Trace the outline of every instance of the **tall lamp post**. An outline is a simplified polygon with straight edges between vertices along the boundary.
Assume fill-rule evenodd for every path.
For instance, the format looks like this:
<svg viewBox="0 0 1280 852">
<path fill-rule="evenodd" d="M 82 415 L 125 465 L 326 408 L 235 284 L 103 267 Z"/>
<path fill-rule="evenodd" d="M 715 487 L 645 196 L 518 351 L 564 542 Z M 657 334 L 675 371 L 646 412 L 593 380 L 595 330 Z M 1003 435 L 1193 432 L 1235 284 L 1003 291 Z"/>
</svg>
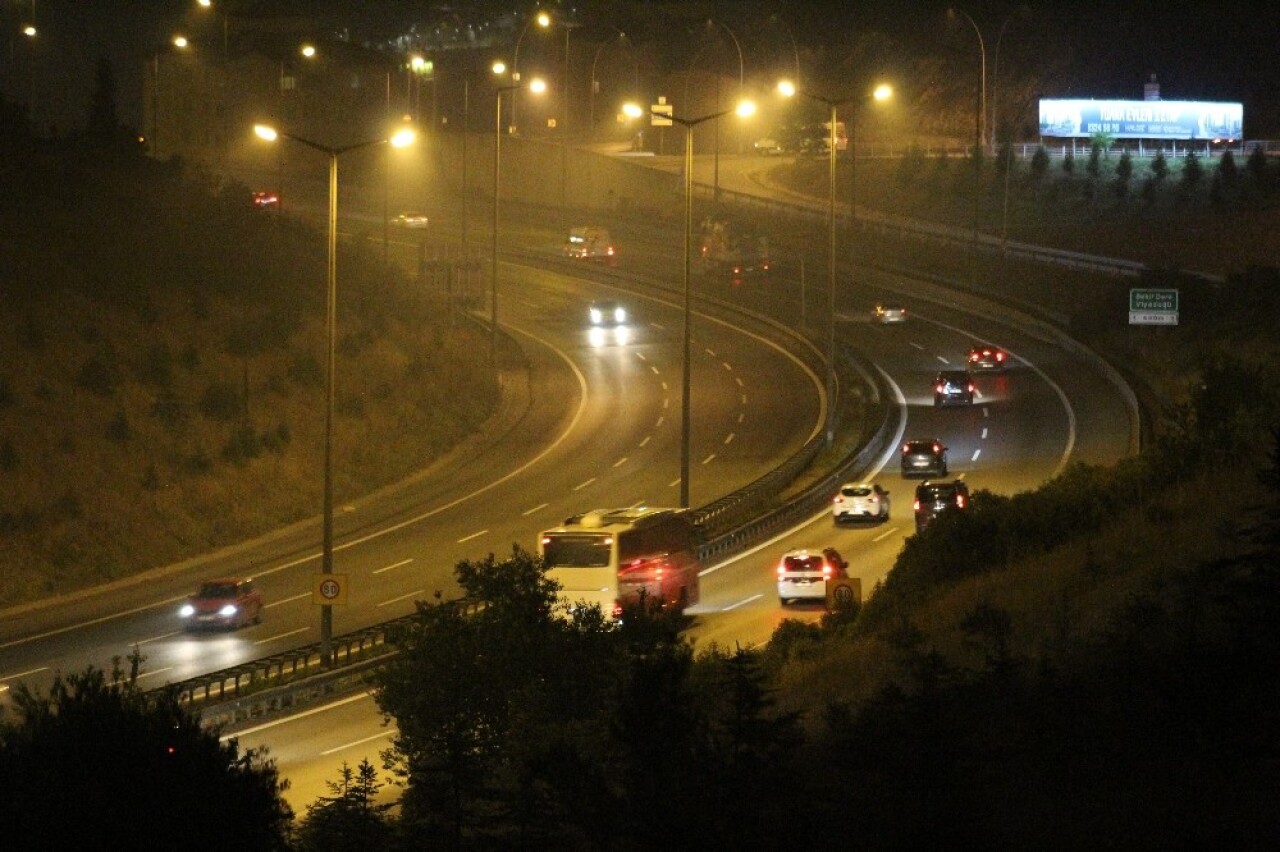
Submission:
<svg viewBox="0 0 1280 852">
<path fill-rule="evenodd" d="M 852 165 L 854 155 L 852 134 L 856 123 L 857 106 L 869 99 L 885 100 L 891 96 L 891 89 L 886 85 L 879 86 L 869 96 L 849 98 L 830 98 L 817 95 L 797 88 L 795 84 L 784 80 L 779 83 L 777 91 L 785 97 L 792 97 L 798 94 L 826 105 L 829 111 L 828 168 L 828 314 L 827 356 L 828 366 L 827 380 L 826 439 L 829 446 L 834 440 L 835 408 L 835 334 L 836 250 L 836 211 L 837 113 L 838 107 L 845 104 L 856 103 L 849 116 L 850 128 L 850 161 Z M 856 217 L 854 197 L 851 193 L 850 222 Z M 853 176 L 851 167 L 851 184 Z"/>
<path fill-rule="evenodd" d="M 999 31 L 994 52 L 992 77 L 991 120 L 990 144 L 993 151 L 997 150 L 998 118 L 998 75 L 1000 48 L 1006 29 L 1015 18 L 1031 13 L 1028 6 L 1020 6 L 1005 19 Z"/>
<path fill-rule="evenodd" d="M 691 272 L 693 248 L 692 227 L 692 200 L 693 132 L 698 125 L 734 113 L 745 118 L 755 113 L 755 104 L 743 99 L 734 110 L 726 110 L 695 118 L 687 118 L 648 110 L 651 116 L 675 122 L 685 128 L 684 175 L 684 214 L 683 315 L 681 433 L 680 480 L 680 507 L 689 508 L 690 494 L 691 358 Z M 624 105 L 624 113 L 632 117 L 642 116 L 645 110 L 634 104 Z"/>
<path fill-rule="evenodd" d="M 496 366 L 497 362 L 496 354 L 498 331 L 498 251 L 500 195 L 500 157 L 502 132 L 501 119 L 502 93 L 513 92 L 512 109 L 515 105 L 514 93 L 523 88 L 527 88 L 536 94 L 544 92 L 546 88 L 545 82 L 540 79 L 534 79 L 527 85 L 519 83 L 496 87 L 495 92 L 495 135 L 493 177 L 494 181 L 493 194 L 493 218 L 491 256 L 491 328 L 490 363 Z M 500 73 L 495 65 L 494 71 Z"/>
<path fill-rule="evenodd" d="M 337 239 L 338 157 L 343 153 L 386 143 L 398 148 L 412 144 L 416 136 L 412 128 L 402 128 L 393 135 L 339 147 L 331 147 L 259 123 L 254 129 L 256 136 L 271 143 L 282 137 L 324 153 L 329 161 L 328 246 L 326 320 L 326 394 L 324 440 L 322 573 L 333 574 L 333 426 L 336 397 L 335 367 L 337 286 Z M 323 604 L 321 616 L 321 656 L 325 666 L 331 663 L 332 619 L 332 605 Z"/>
<path fill-rule="evenodd" d="M 599 44 L 594 55 L 590 75 L 589 112 L 589 132 L 594 138 L 595 120 L 594 104 L 599 84 L 596 73 L 599 59 L 605 47 L 615 42 L 611 39 Z M 616 43 L 621 44 L 627 41 L 626 33 L 617 28 L 613 27 L 618 37 Z M 635 89 L 638 90 L 639 65 L 636 61 L 636 72 Z"/>
<path fill-rule="evenodd" d="M 520 83 L 519 56 L 521 44 L 531 25 L 536 22 L 540 28 L 547 29 L 551 23 L 551 16 L 546 12 L 540 11 L 533 17 L 528 19 L 517 40 L 514 50 L 512 66 L 512 78 L 514 83 Z M 518 99 L 514 93 L 511 100 L 511 124 L 514 129 L 518 127 L 517 115 L 518 107 Z"/>
<path fill-rule="evenodd" d="M 160 159 L 159 143 L 160 111 L 161 101 L 160 74 L 160 49 L 153 54 L 152 127 L 152 135 L 150 146 L 153 158 Z M 172 37 L 168 44 L 179 51 L 185 51 L 191 44 L 186 37 L 179 34 Z"/>
<path fill-rule="evenodd" d="M 969 22 L 974 30 L 979 42 L 981 62 L 980 69 L 980 92 L 975 127 L 975 148 L 981 150 L 985 133 L 986 94 L 985 43 L 980 29 L 972 17 L 957 7 L 953 7 L 948 10 L 953 19 L 957 14 Z"/>
</svg>

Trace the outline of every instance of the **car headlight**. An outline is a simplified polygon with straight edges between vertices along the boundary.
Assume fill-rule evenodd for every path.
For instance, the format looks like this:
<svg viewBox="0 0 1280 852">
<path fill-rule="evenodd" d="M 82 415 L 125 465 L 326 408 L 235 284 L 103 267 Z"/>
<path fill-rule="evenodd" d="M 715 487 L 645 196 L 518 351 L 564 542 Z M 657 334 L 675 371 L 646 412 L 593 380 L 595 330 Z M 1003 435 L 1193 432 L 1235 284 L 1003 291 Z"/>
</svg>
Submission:
<svg viewBox="0 0 1280 852">
<path fill-rule="evenodd" d="M 180 617 L 187 618 L 195 614 L 195 608 L 192 604 L 188 603 L 181 606 L 178 612 Z"/>
<path fill-rule="evenodd" d="M 223 617 L 229 617 L 234 616 L 237 612 L 237 607 L 232 604 L 226 604 L 219 611 L 219 615 Z"/>
<path fill-rule="evenodd" d="M 615 310 L 614 318 L 616 322 L 620 323 L 624 323 L 627 317 L 625 309 L 619 308 Z"/>
<path fill-rule="evenodd" d="M 593 324 L 597 324 L 601 322 L 602 318 L 602 314 L 600 310 L 594 308 L 590 310 L 590 319 Z"/>
</svg>

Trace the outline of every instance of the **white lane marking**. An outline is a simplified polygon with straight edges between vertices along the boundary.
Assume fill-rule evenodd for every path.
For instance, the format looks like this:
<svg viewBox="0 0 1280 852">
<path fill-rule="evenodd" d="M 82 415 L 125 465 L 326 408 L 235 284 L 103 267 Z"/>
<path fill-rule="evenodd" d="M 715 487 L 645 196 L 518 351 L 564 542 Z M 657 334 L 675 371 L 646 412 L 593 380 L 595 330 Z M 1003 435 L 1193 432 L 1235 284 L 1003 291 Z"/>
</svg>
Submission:
<svg viewBox="0 0 1280 852">
<path fill-rule="evenodd" d="M 988 427 L 983 427 L 980 438 L 984 440 L 988 437 Z"/>
<path fill-rule="evenodd" d="M 660 373 L 659 369 L 655 366 L 651 364 L 651 370 L 655 375 L 659 375 Z"/>
<path fill-rule="evenodd" d="M 737 420 L 738 424 L 743 422 L 745 417 L 745 413 L 740 412 L 738 416 Z"/>
<path fill-rule="evenodd" d="M 659 323 L 651 322 L 650 325 L 654 328 L 660 330 L 665 330 L 665 326 Z"/>
<path fill-rule="evenodd" d="M 255 641 L 254 645 L 260 645 L 272 642 L 291 636 L 307 632 L 311 628 L 307 627 L 303 627 L 270 637 Z"/>
<path fill-rule="evenodd" d="M 614 468 L 620 467 L 628 461 L 628 457 L 622 457 L 611 466 Z"/>
<path fill-rule="evenodd" d="M 312 596 L 310 592 L 305 592 L 265 604 L 263 608 L 271 608 L 302 599 L 311 597 Z"/>
<path fill-rule="evenodd" d="M 889 537 L 898 531 L 899 527 L 894 527 L 886 530 L 872 539 L 873 542 L 878 542 Z"/>
<path fill-rule="evenodd" d="M 45 666 L 40 667 L 0 677 L 0 681 L 8 681 L 17 679 L 48 670 L 51 667 Z"/>
<path fill-rule="evenodd" d="M 990 414 L 988 408 L 984 407 L 982 409 L 984 418 L 989 418 Z"/>
<path fill-rule="evenodd" d="M 542 509 L 547 507 L 549 504 L 545 502 L 522 512 L 522 516 L 528 516 L 537 512 Z"/>
<path fill-rule="evenodd" d="M 914 342 L 910 342 L 909 345 L 919 350 L 924 351 L 925 347 L 918 343 Z"/>
<path fill-rule="evenodd" d="M 728 612 L 734 610 L 751 602 L 762 598 L 765 596 L 759 593 L 738 602 L 722 608 L 721 612 Z"/>
<path fill-rule="evenodd" d="M 636 356 L 642 361 L 647 360 L 646 356 L 641 352 L 635 352 Z"/>
<path fill-rule="evenodd" d="M 748 400 L 748 399 L 746 394 L 742 394 L 740 397 L 740 402 L 742 405 L 746 405 Z"/>
<path fill-rule="evenodd" d="M 744 383 L 741 377 L 735 376 L 735 380 L 739 387 L 744 387 Z"/>
<path fill-rule="evenodd" d="M 680 477 L 668 483 L 668 487 L 674 487 L 680 484 Z"/>
<path fill-rule="evenodd" d="M 981 453 L 981 449 L 977 449 L 972 453 L 971 461 L 977 461 Z"/>
<path fill-rule="evenodd" d="M 560 357 L 578 380 L 580 392 L 578 406 L 562 432 L 536 455 L 523 464 L 473 491 L 414 516 L 335 545 L 333 551 L 344 551 L 418 523 L 454 508 L 502 485 L 533 467 L 557 449 L 576 428 L 587 407 L 587 378 L 565 352 L 544 339 L 524 330 L 509 327 L 511 331 L 532 339 Z M 187 599 L 188 595 L 180 595 L 153 603 L 127 609 L 6 642 L 0 644 L 0 650 L 37 641 L 114 620 L 165 607 Z M 322 558 L 322 551 L 317 551 L 269 568 L 255 571 L 254 576 L 258 578 L 280 572 Z M 139 580 L 145 580 L 146 575 L 140 575 Z"/>
<path fill-rule="evenodd" d="M 950 364 L 949 360 L 942 356 L 935 356 L 938 361 L 944 364 Z"/>
<path fill-rule="evenodd" d="M 139 673 L 137 679 L 141 680 L 145 678 L 155 676 L 171 670 L 175 667 L 169 666 L 154 670 L 146 671 Z"/>
<path fill-rule="evenodd" d="M 380 574 L 411 563 L 414 561 L 411 557 L 391 564 L 379 569 L 374 570 L 371 574 L 375 575 Z"/>
<path fill-rule="evenodd" d="M 704 348 L 704 352 L 710 357 L 715 358 L 717 354 L 709 348 Z"/>
<path fill-rule="evenodd" d="M 425 590 L 421 590 L 421 589 L 375 604 L 376 607 L 381 607 L 389 605 L 411 598 L 417 597 L 425 594 Z"/>
<path fill-rule="evenodd" d="M 354 741 L 329 749 L 320 752 L 321 756 L 329 756 L 335 753 L 381 739 L 395 736 L 399 732 L 397 728 L 390 728 L 378 734 L 367 737 Z"/>
<path fill-rule="evenodd" d="M 662 407 L 664 410 L 668 408 L 669 402 L 669 398 L 665 397 L 664 398 L 662 403 Z"/>
<path fill-rule="evenodd" d="M 731 431 L 726 437 L 723 442 L 726 445 L 732 442 L 735 436 Z"/>
<path fill-rule="evenodd" d="M 485 529 L 456 540 L 456 543 L 464 543 L 484 535 L 489 531 Z"/>
<path fill-rule="evenodd" d="M 276 719 L 251 728 L 240 730 L 234 733 L 225 734 L 220 737 L 220 742 L 226 742 L 231 739 L 242 737 L 285 724 L 295 720 L 326 712 L 351 703 L 362 700 L 373 700 L 372 692 L 363 692 L 358 694 L 340 699 L 328 704 L 313 708 L 294 714 Z"/>
<path fill-rule="evenodd" d="M 709 464 L 717 455 L 713 453 L 706 457 L 702 462 L 703 465 Z"/>
<path fill-rule="evenodd" d="M 647 445 L 651 438 L 651 436 L 647 436 L 639 443 L 638 447 L 643 447 Z"/>
<path fill-rule="evenodd" d="M 588 486 L 596 481 L 596 477 L 593 477 L 577 485 L 572 488 L 573 491 L 577 491 Z"/>
<path fill-rule="evenodd" d="M 169 638 L 180 634 L 184 631 L 177 630 L 140 640 L 135 640 L 131 645 L 139 646 Z"/>
<path fill-rule="evenodd" d="M 665 420 L 665 416 L 660 416 L 655 424 L 655 428 L 661 427 Z M 664 406 L 665 408 L 665 401 Z"/>
<path fill-rule="evenodd" d="M 665 380 L 661 382 L 661 386 L 664 391 L 668 391 L 669 390 L 667 382 Z"/>
<path fill-rule="evenodd" d="M 722 366 L 728 371 L 732 371 L 732 366 L 727 362 L 722 362 Z"/>
</svg>

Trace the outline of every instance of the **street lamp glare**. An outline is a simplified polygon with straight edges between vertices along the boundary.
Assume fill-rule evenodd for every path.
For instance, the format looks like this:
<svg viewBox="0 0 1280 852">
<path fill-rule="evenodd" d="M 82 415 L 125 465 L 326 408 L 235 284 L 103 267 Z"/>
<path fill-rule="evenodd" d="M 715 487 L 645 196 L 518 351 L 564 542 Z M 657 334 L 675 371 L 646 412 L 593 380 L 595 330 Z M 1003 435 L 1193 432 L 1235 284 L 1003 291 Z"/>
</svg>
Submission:
<svg viewBox="0 0 1280 852">
<path fill-rule="evenodd" d="M 402 128 L 389 138 L 389 142 L 393 147 L 402 148 L 410 145 L 414 143 L 416 139 L 416 132 L 411 128 Z"/>
<path fill-rule="evenodd" d="M 749 100 L 743 100 L 738 105 L 735 111 L 738 116 L 745 118 L 754 115 L 756 111 L 756 106 L 754 102 Z"/>
<path fill-rule="evenodd" d="M 788 80 L 781 80 L 777 86 L 778 93 L 784 97 L 793 97 L 797 92 L 795 84 Z"/>
<path fill-rule="evenodd" d="M 31 25 L 27 25 L 22 29 L 23 34 L 28 37 L 34 37 L 37 35 L 37 31 L 36 27 Z"/>
<path fill-rule="evenodd" d="M 301 55 L 307 58 L 313 58 L 316 54 L 316 49 L 313 45 L 307 44 L 301 47 Z"/>
<path fill-rule="evenodd" d="M 185 48 L 189 46 L 189 42 L 188 39 L 180 35 L 176 35 L 172 40 L 173 45 L 178 48 Z"/>
<path fill-rule="evenodd" d="M 279 134 L 274 128 L 267 125 L 259 124 L 254 125 L 254 131 L 257 136 L 263 140 L 273 142 L 277 140 Z"/>
<path fill-rule="evenodd" d="M 643 111 L 641 107 L 635 103 L 627 102 L 622 107 L 623 114 L 632 119 L 641 117 L 643 115 Z"/>
<path fill-rule="evenodd" d="M 528 86 L 528 87 L 531 92 L 538 94 L 545 92 L 547 87 L 545 81 L 539 78 L 533 79 Z"/>
<path fill-rule="evenodd" d="M 210 8 L 212 5 L 212 0 L 197 0 L 198 5 L 204 8 Z"/>
<path fill-rule="evenodd" d="M 413 55 L 410 59 L 410 66 L 415 72 L 419 72 L 426 66 L 426 61 L 421 55 Z"/>
<path fill-rule="evenodd" d="M 887 84 L 881 84 L 874 90 L 873 95 L 874 98 L 879 101 L 885 101 L 892 97 L 893 92 L 892 87 Z"/>
<path fill-rule="evenodd" d="M 492 64 L 491 69 L 492 73 L 496 75 L 501 75 L 505 73 L 507 69 L 506 64 L 501 61 L 496 61 Z"/>
<path fill-rule="evenodd" d="M 546 11 L 539 11 L 536 17 L 536 20 L 539 26 L 545 28 L 549 27 L 551 23 L 551 17 Z"/>
</svg>

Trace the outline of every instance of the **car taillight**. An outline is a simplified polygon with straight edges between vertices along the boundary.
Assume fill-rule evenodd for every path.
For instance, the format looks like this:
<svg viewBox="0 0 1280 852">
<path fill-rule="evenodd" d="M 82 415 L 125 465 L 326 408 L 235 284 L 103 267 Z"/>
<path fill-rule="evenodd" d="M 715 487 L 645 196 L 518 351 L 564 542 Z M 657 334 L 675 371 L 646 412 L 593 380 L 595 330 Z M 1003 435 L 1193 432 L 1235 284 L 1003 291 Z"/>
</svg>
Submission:
<svg viewBox="0 0 1280 852">
<path fill-rule="evenodd" d="M 1004 352 L 998 352 L 995 356 L 997 361 L 1004 361 L 1006 356 Z"/>
<path fill-rule="evenodd" d="M 964 508 L 966 503 L 965 495 L 960 493 L 956 494 L 956 504 L 958 508 Z"/>
<path fill-rule="evenodd" d="M 936 443 L 932 444 L 932 449 L 935 454 L 941 452 L 942 448 L 940 444 Z"/>
<path fill-rule="evenodd" d="M 838 504 L 843 502 L 843 497 L 838 495 L 833 499 L 833 503 Z"/>
<path fill-rule="evenodd" d="M 620 601 L 615 599 L 615 601 L 611 611 L 613 619 L 620 620 L 623 614 L 623 608 Z"/>
<path fill-rule="evenodd" d="M 777 569 L 777 573 L 780 579 L 785 573 L 786 569 L 785 563 L 780 563 Z"/>
<path fill-rule="evenodd" d="M 909 451 L 909 445 L 905 444 L 904 444 L 902 448 L 902 453 L 906 455 Z"/>
<path fill-rule="evenodd" d="M 824 578 L 829 577 L 833 572 L 832 566 L 828 563 L 824 562 L 823 564 L 822 571 Z"/>
<path fill-rule="evenodd" d="M 971 381 L 967 383 L 968 393 L 974 393 L 976 389 L 975 384 Z"/>
<path fill-rule="evenodd" d="M 913 503 L 913 510 L 919 513 L 921 506 L 921 502 L 917 499 Z"/>
<path fill-rule="evenodd" d="M 944 383 L 938 383 L 935 387 L 935 391 L 938 393 L 942 393 L 944 390 Z"/>
</svg>

